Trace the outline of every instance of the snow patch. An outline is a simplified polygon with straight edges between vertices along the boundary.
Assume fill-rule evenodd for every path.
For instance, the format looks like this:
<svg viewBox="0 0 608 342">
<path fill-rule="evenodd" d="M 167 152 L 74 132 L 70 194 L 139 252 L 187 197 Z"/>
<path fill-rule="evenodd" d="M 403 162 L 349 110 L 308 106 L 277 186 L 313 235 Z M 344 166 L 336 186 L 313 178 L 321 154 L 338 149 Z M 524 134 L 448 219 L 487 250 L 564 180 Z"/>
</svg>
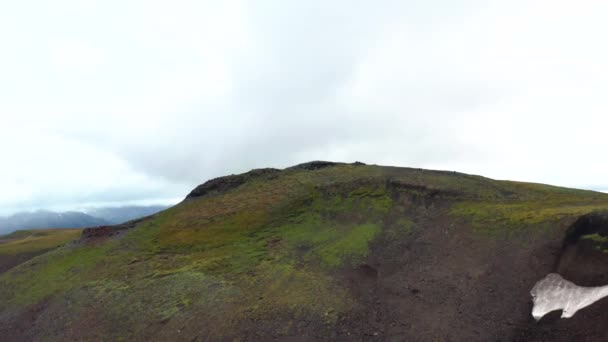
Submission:
<svg viewBox="0 0 608 342">
<path fill-rule="evenodd" d="M 532 311 L 532 316 L 538 321 L 549 312 L 558 310 L 562 310 L 561 318 L 570 318 L 579 310 L 584 308 L 605 297 L 608 296 L 608 285 L 599 287 L 585 287 L 579 286 L 565 279 L 558 274 L 554 273 L 550 273 L 544 278 L 537 282 L 530 292 L 534 303 Z"/>
</svg>

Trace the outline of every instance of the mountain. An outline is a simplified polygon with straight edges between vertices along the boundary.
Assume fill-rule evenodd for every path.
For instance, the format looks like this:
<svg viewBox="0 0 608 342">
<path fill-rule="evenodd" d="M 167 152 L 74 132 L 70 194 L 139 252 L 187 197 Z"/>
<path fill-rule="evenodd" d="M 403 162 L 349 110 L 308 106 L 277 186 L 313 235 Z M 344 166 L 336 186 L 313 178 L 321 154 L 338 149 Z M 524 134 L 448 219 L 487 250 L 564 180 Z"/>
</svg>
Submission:
<svg viewBox="0 0 608 342">
<path fill-rule="evenodd" d="M 18 213 L 5 217 L 0 217 L 0 233 L 7 233 L 15 230 L 24 229 L 59 228 L 76 228 L 97 226 L 110 224 L 110 222 L 98 217 L 94 217 L 81 212 L 69 211 L 71 212 L 54 212 L 41 210 L 33 212 L 24 212 Z"/>
<path fill-rule="evenodd" d="M 101 207 L 88 209 L 84 212 L 73 211 L 65 212 L 56 212 L 41 210 L 33 212 L 20 212 L 7 217 L 0 217 L 0 234 L 22 229 L 72 228 L 76 228 L 91 227 L 114 224 L 118 224 L 154 214 L 167 208 L 169 206 L 154 205 L 152 206 L 134 206 L 112 207 Z"/>
<path fill-rule="evenodd" d="M 111 207 L 104 207 L 87 209 L 85 213 L 94 217 L 100 218 L 113 224 L 118 224 L 139 218 L 151 215 L 168 208 L 168 206 L 158 205 L 154 205 L 150 206 L 133 206 Z"/>
<path fill-rule="evenodd" d="M 0 274 L 0 335 L 7 341 L 123 340 L 184 341 L 310 341 L 603 341 L 608 340 L 608 302 L 601 300 L 577 312 L 571 319 L 559 319 L 559 313 L 547 315 L 537 323 L 532 316 L 531 288 L 551 272 L 581 286 L 608 285 L 608 194 L 537 184 L 495 180 L 461 173 L 369 165 L 313 162 L 281 170 L 260 169 L 210 180 L 194 189 L 180 204 L 149 217 L 120 225 L 84 230 L 79 241 L 44 253 Z"/>
</svg>

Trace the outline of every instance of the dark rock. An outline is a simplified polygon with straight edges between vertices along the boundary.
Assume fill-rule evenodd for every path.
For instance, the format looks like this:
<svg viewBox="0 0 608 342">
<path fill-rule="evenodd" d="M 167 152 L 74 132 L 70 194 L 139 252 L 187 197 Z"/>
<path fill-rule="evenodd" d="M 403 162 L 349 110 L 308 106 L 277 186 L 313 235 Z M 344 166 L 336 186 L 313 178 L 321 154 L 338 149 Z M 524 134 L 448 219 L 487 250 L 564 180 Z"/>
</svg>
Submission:
<svg viewBox="0 0 608 342">
<path fill-rule="evenodd" d="M 604 252 L 608 249 L 608 212 L 593 212 L 582 216 L 575 221 L 568 229 L 565 236 L 561 252 L 558 257 L 554 271 L 569 280 L 580 286 L 602 286 L 608 284 L 608 253 Z"/>
<path fill-rule="evenodd" d="M 122 224 L 110 226 L 101 226 L 97 227 L 85 228 L 82 232 L 80 240 L 82 242 L 87 242 L 93 240 L 107 238 L 116 236 L 121 234 L 128 230 L 133 228 L 143 221 L 148 219 L 154 217 L 154 215 L 130 221 Z"/>
<path fill-rule="evenodd" d="M 280 170 L 271 168 L 265 168 L 263 169 L 255 169 L 245 173 L 237 175 L 231 175 L 212 179 L 198 186 L 191 192 L 187 195 L 186 200 L 204 196 L 211 194 L 219 194 L 234 189 L 247 182 L 253 179 L 264 178 L 270 178 L 280 172 Z"/>
<path fill-rule="evenodd" d="M 187 195 L 186 200 L 200 197 L 212 194 L 220 194 L 238 187 L 253 179 L 270 179 L 277 176 L 282 170 L 271 168 L 264 168 L 262 169 L 254 169 L 248 172 L 242 174 L 220 177 L 209 180 L 198 186 Z M 344 164 L 342 163 L 324 161 L 312 161 L 305 163 L 299 164 L 285 169 L 288 170 L 307 170 L 312 171 L 337 165 Z M 357 161 L 351 165 L 367 165 Z"/>
<path fill-rule="evenodd" d="M 339 164 L 339 163 L 324 161 L 312 161 L 310 162 L 304 163 L 293 166 L 287 169 L 295 169 L 314 170 L 334 166 Z"/>
</svg>

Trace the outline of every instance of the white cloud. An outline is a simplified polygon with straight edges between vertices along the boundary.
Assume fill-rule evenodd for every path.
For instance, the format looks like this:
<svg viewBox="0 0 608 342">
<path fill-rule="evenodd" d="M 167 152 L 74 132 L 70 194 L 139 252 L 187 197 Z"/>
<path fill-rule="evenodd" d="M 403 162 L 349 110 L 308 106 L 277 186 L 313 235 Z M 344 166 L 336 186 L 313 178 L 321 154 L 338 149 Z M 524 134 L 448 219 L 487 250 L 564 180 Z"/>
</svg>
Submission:
<svg viewBox="0 0 608 342">
<path fill-rule="evenodd" d="M 183 191 L 188 190 L 181 186 L 157 179 L 131 169 L 127 163 L 108 152 L 84 143 L 49 134 L 35 129 L 22 127 L 20 131 L 5 131 L 0 137 L 0 144 L 3 148 L 0 187 L 3 191 L 0 201 L 0 214 L 21 210 L 30 210 L 44 208 L 68 208 L 75 205 L 81 206 L 86 203 L 122 201 L 127 202 L 147 201 L 151 197 L 161 200 L 173 197 L 176 187 Z"/>
<path fill-rule="evenodd" d="M 24 4 L 9 2 L 0 4 L 0 41 L 10 54 L 0 54 L 0 132 L 5 168 L 0 169 L 0 181 L 8 191 L 0 195 L 0 207 L 13 208 L 95 200 L 113 202 L 184 196 L 188 189 L 210 177 L 266 166 L 282 167 L 309 159 L 327 159 L 449 169 L 496 177 L 585 187 L 604 186 L 608 165 L 601 157 L 608 144 L 603 138 L 607 110 L 608 48 L 603 42 L 608 4 L 593 0 L 575 6 L 565 1 L 469 1 L 462 3 L 439 1 L 411 3 L 398 1 L 360 2 L 202 1 L 75 2 L 66 0 L 42 5 L 35 13 Z"/>
<path fill-rule="evenodd" d="M 62 71 L 71 71 L 71 70 L 97 66 L 106 62 L 108 58 L 107 53 L 103 49 L 92 46 L 84 42 L 74 41 L 66 41 L 50 48 L 49 56 L 51 64 Z"/>
</svg>

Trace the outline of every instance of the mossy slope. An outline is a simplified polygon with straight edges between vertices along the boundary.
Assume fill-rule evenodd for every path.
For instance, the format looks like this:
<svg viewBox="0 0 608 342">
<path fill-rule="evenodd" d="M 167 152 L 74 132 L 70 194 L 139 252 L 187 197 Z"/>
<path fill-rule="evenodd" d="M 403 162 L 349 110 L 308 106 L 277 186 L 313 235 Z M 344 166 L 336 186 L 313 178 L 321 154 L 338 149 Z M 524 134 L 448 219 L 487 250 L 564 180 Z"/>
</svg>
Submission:
<svg viewBox="0 0 608 342">
<path fill-rule="evenodd" d="M 532 184 L 500 181 L 456 173 L 361 165 L 337 164 L 316 169 L 292 168 L 259 178 L 253 178 L 228 190 L 190 199 L 143 222 L 119 238 L 90 241 L 57 249 L 29 261 L 0 276 L 0 332 L 8 332 L 34 308 L 44 306 L 32 323 L 33 328 L 18 337 L 34 339 L 44 336 L 48 340 L 98 340 L 169 339 L 200 340 L 264 338 L 308 333 L 317 336 L 330 336 L 344 320 L 366 310 L 367 303 L 348 286 L 341 274 L 366 263 L 378 247 L 378 242 L 406 240 L 418 221 L 444 212 L 483 234 L 518 229 L 544 227 L 552 222 L 593 210 L 608 208 L 608 196 L 600 193 Z"/>
<path fill-rule="evenodd" d="M 0 236 L 0 273 L 5 271 L 22 262 L 72 241 L 77 240 L 81 233 L 82 229 L 41 229 L 39 230 L 21 230 L 6 235 Z"/>
<path fill-rule="evenodd" d="M 9 254 L 33 253 L 54 248 L 79 238 L 82 229 L 41 229 L 39 230 L 22 230 L 6 235 L 0 237 L 0 254 L 8 255 Z"/>
</svg>

